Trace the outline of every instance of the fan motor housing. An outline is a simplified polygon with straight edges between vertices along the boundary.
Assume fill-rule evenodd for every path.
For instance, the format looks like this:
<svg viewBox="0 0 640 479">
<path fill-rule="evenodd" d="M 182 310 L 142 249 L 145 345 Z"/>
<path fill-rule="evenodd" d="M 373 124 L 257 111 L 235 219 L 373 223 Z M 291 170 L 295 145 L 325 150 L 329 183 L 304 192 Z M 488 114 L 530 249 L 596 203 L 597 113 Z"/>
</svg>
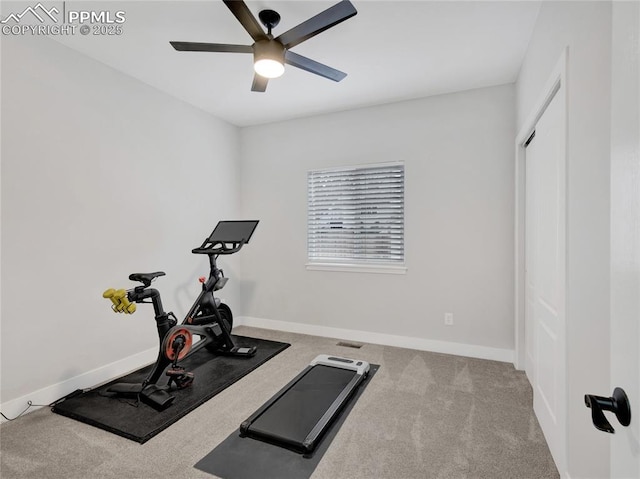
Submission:
<svg viewBox="0 0 640 479">
<path fill-rule="evenodd" d="M 269 40 L 265 39 L 254 43 L 253 47 L 254 51 L 254 63 L 260 60 L 265 59 L 277 60 L 282 64 L 284 64 L 285 48 L 281 43 L 275 40 Z"/>
</svg>

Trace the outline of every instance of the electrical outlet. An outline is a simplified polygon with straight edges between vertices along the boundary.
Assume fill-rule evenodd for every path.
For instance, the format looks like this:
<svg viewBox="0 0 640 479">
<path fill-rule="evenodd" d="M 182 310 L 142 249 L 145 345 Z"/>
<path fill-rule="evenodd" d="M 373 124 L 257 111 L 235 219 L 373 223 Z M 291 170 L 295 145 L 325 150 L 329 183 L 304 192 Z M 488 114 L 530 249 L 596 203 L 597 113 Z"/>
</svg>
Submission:
<svg viewBox="0 0 640 479">
<path fill-rule="evenodd" d="M 454 325 L 453 320 L 453 313 L 445 313 L 444 320 L 444 324 L 450 326 Z"/>
</svg>

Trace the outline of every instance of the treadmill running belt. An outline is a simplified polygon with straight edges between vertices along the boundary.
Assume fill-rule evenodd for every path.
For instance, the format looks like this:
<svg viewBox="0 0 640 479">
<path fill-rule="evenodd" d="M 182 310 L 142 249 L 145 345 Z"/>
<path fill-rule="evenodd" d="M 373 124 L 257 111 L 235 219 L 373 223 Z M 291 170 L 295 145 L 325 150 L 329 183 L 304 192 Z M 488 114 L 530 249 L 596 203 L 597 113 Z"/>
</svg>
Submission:
<svg viewBox="0 0 640 479">
<path fill-rule="evenodd" d="M 315 365 L 290 389 L 250 425 L 250 434 L 252 435 L 275 439 L 291 444 L 302 443 L 339 395 L 356 375 L 356 371 L 320 365 Z"/>
</svg>

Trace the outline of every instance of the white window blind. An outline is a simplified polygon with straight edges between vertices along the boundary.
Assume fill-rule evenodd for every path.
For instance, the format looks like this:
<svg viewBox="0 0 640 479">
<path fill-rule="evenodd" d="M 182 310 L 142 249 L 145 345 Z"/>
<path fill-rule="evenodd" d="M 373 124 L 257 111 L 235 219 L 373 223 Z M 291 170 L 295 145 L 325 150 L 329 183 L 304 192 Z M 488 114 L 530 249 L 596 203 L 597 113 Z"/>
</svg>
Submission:
<svg viewBox="0 0 640 479">
<path fill-rule="evenodd" d="M 318 170 L 308 172 L 308 256 L 310 262 L 331 263 L 379 263 L 400 264 L 404 262 L 404 165 L 399 163 L 373 166 Z"/>
</svg>

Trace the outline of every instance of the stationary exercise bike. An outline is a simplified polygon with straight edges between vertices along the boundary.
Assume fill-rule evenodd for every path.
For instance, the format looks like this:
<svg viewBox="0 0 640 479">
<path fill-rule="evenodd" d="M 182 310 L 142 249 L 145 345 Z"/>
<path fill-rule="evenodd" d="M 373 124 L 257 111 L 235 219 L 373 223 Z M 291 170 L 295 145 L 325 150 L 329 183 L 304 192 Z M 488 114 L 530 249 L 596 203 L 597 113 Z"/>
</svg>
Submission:
<svg viewBox="0 0 640 479">
<path fill-rule="evenodd" d="M 173 389 L 180 389 L 190 386 L 195 376 L 179 365 L 180 361 L 192 355 L 203 347 L 215 354 L 248 357 L 255 355 L 256 347 L 236 347 L 230 334 L 233 324 L 233 316 L 230 308 L 212 293 L 224 287 L 228 280 L 217 266 L 216 260 L 219 255 L 229 255 L 238 252 L 250 239 L 259 221 L 220 221 L 211 234 L 198 248 L 193 249 L 191 253 L 208 255 L 210 266 L 209 278 L 199 278 L 203 289 L 180 325 L 173 313 L 164 311 L 159 291 L 149 287 L 155 279 L 166 274 L 161 271 L 150 273 L 134 273 L 129 276 L 130 280 L 143 283 L 128 291 L 109 289 L 103 293 L 103 297 L 110 299 L 115 312 L 130 314 L 136 312 L 136 303 L 151 303 L 154 309 L 159 341 L 159 351 L 157 359 L 151 371 L 142 383 L 117 383 L 108 388 L 107 392 L 120 396 L 137 397 L 158 410 L 166 409 L 176 398 L 168 392 Z M 164 372 L 169 378 L 167 385 L 157 385 Z M 199 340 L 194 343 L 193 336 L 199 336 Z"/>
</svg>

